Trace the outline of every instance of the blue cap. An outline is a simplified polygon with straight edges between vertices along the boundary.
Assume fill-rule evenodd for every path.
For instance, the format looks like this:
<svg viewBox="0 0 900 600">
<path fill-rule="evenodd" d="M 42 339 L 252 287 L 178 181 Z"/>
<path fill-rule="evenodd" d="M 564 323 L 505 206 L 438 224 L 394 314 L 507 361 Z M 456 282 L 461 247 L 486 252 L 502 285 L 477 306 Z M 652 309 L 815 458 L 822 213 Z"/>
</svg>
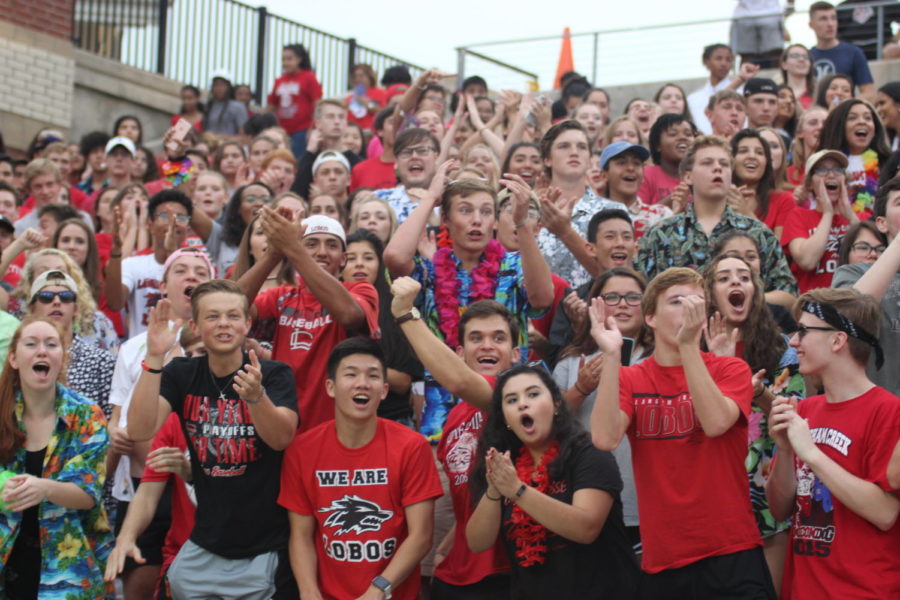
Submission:
<svg viewBox="0 0 900 600">
<path fill-rule="evenodd" d="M 618 141 L 606 146 L 601 153 L 600 162 L 601 169 L 605 170 L 609 161 L 613 158 L 622 154 L 628 151 L 633 151 L 642 161 L 646 161 L 650 156 L 649 150 L 642 145 L 634 144 L 624 141 Z"/>
</svg>

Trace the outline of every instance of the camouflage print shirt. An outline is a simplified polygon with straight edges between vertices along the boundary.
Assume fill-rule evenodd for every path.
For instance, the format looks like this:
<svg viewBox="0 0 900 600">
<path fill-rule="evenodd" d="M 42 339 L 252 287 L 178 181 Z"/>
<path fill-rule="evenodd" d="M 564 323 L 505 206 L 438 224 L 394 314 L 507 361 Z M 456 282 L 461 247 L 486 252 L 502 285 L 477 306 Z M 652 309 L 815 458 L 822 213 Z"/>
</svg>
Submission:
<svg viewBox="0 0 900 600">
<path fill-rule="evenodd" d="M 712 249 L 718 239 L 733 230 L 744 231 L 755 240 L 760 250 L 761 275 L 767 291 L 780 290 L 797 295 L 797 286 L 781 248 L 778 238 L 759 220 L 735 212 L 728 206 L 708 237 L 695 214 L 693 206 L 689 206 L 684 212 L 662 221 L 651 227 L 640 240 L 637 261 L 638 268 L 650 279 L 669 267 L 687 267 L 701 270 L 712 258 Z"/>
</svg>

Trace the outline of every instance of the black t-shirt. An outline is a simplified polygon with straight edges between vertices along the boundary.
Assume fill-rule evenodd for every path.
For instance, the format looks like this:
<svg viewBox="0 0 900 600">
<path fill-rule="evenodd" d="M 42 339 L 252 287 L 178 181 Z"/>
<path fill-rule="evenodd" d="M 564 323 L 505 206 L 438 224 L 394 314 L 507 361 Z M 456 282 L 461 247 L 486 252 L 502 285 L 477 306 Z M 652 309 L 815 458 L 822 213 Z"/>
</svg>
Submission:
<svg viewBox="0 0 900 600">
<path fill-rule="evenodd" d="M 198 506 L 191 540 L 208 551 L 227 558 L 246 558 L 287 547 L 289 528 L 286 512 L 277 502 L 283 452 L 271 449 L 256 433 L 247 404 L 240 400 L 232 385 L 231 376 L 216 379 L 214 384 L 206 356 L 194 358 L 175 358 L 163 369 L 160 392 L 179 416 L 190 451 L 192 471 Z M 275 405 L 296 411 L 297 398 L 293 374 L 287 365 L 278 361 L 260 360 L 264 386 L 268 396 Z M 244 365 L 250 362 L 244 354 Z"/>
<path fill-rule="evenodd" d="M 511 600 L 559 598 L 607 598 L 611 599 L 632 598 L 637 588 L 639 570 L 625 531 L 620 494 L 622 483 L 617 465 L 611 453 L 602 451 L 586 442 L 573 455 L 561 481 L 550 480 L 551 497 L 571 505 L 575 491 L 586 488 L 606 491 L 614 497 L 614 502 L 601 532 L 595 541 L 589 544 L 579 544 L 548 531 L 547 548 L 544 564 L 521 568 L 515 555 L 515 543 L 507 535 L 509 528 L 507 524 L 512 512 L 512 503 L 504 502 L 502 517 L 503 542 L 513 568 Z"/>
<path fill-rule="evenodd" d="M 856 44 L 864 53 L 867 60 L 877 60 L 881 58 L 877 53 L 878 21 L 878 7 L 864 6 L 873 0 L 846 0 L 837 5 L 838 29 L 838 38 L 842 41 Z M 883 44 L 889 43 L 893 35 L 891 24 L 900 20 L 900 4 L 893 2 L 880 8 L 884 11 L 882 26 Z"/>
</svg>

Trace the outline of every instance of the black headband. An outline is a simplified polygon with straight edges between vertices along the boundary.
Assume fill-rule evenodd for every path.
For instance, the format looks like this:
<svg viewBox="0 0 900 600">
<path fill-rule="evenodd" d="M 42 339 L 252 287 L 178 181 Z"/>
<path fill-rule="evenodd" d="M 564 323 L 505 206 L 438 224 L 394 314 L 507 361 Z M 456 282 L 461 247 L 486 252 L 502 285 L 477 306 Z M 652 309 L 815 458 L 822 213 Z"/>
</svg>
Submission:
<svg viewBox="0 0 900 600">
<path fill-rule="evenodd" d="M 883 351 L 876 337 L 860 327 L 851 320 L 840 313 L 831 305 L 806 301 L 802 306 L 802 311 L 813 315 L 826 322 L 833 327 L 873 347 L 875 352 L 875 361 L 876 369 L 880 369 L 884 361 Z"/>
</svg>

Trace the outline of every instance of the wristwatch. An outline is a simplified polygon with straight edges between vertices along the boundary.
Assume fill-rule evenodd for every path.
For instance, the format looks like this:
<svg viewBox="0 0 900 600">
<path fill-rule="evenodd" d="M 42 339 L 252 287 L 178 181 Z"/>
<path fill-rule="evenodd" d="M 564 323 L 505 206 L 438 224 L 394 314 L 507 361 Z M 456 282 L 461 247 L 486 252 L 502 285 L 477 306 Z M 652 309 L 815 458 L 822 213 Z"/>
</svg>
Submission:
<svg viewBox="0 0 900 600">
<path fill-rule="evenodd" d="M 385 599 L 390 600 L 392 597 L 392 585 L 390 581 L 384 577 L 379 575 L 373 579 L 371 583 L 385 594 Z"/>
<path fill-rule="evenodd" d="M 417 308 L 413 307 L 409 312 L 397 318 L 396 319 L 396 323 L 399 325 L 411 320 L 421 320 L 421 315 Z"/>
</svg>

